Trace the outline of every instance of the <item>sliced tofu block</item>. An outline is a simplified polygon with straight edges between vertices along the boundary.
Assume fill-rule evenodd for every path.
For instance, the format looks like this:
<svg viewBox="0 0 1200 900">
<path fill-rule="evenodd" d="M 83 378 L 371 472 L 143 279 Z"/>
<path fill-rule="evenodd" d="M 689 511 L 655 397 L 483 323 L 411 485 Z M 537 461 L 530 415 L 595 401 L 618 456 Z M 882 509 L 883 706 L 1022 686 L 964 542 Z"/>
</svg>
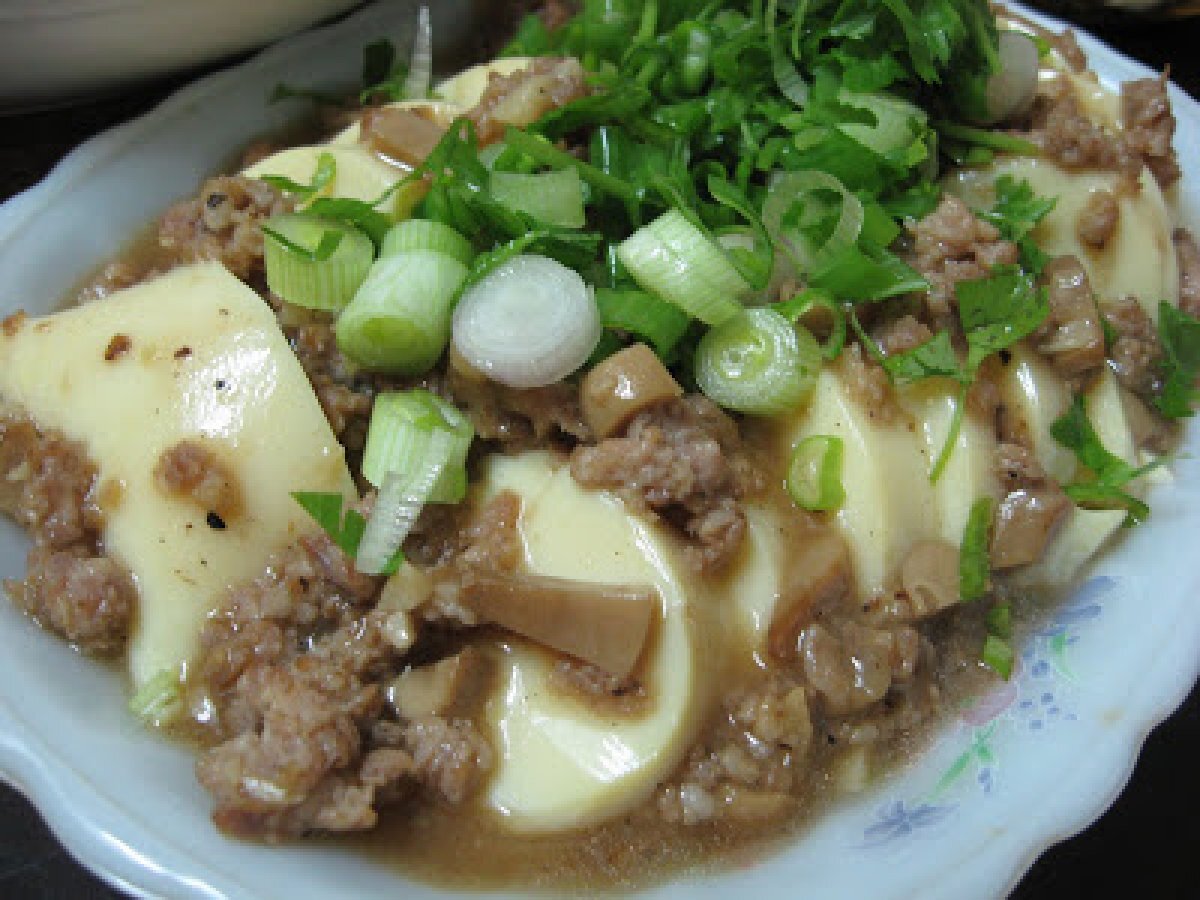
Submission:
<svg viewBox="0 0 1200 900">
<path fill-rule="evenodd" d="M 477 105 L 484 93 L 492 75 L 507 76 L 527 68 L 531 65 L 534 59 L 526 57 L 508 57 L 477 65 L 443 82 L 435 88 L 434 93 L 436 97 L 467 110 Z"/>
<path fill-rule="evenodd" d="M 257 179 L 267 175 L 282 175 L 302 184 L 308 184 L 316 171 L 320 155 L 330 153 L 336 162 L 335 176 L 321 196 L 344 198 L 373 202 L 407 174 L 407 170 L 388 163 L 356 142 L 336 144 L 298 146 L 280 151 L 245 169 L 242 174 Z M 396 192 L 376 208 L 395 219 L 406 218 L 424 195 L 424 185 L 414 184 Z"/>
<path fill-rule="evenodd" d="M 918 438 L 917 425 L 900 415 L 886 422 L 878 412 L 862 408 L 837 370 L 827 367 L 821 371 L 811 403 L 784 426 L 785 451 L 810 435 L 834 435 L 844 440 L 843 479 L 847 499 L 832 519 L 848 543 L 859 594 L 866 595 L 882 590 L 915 542 L 940 535 L 936 499 L 928 476 L 930 465 L 922 441 Z"/>
<path fill-rule="evenodd" d="M 677 766 L 695 736 L 710 697 L 711 655 L 705 652 L 710 620 L 702 592 L 692 584 L 689 572 L 677 562 L 670 535 L 629 514 L 616 497 L 579 488 L 565 465 L 556 465 L 546 453 L 530 453 L 514 458 L 493 458 L 484 477 L 485 491 L 512 490 L 522 498 L 520 530 L 529 572 L 598 582 L 654 585 L 662 596 L 661 620 L 640 669 L 649 707 L 633 716 L 606 709 L 551 685 L 555 656 L 515 639 L 505 642 L 500 653 L 500 687 L 487 706 L 486 717 L 494 731 L 499 759 L 487 790 L 487 802 L 503 816 L 508 827 L 517 832 L 544 832 L 579 827 L 616 816 L 639 804 Z"/>
<path fill-rule="evenodd" d="M 307 379 L 266 303 L 217 263 L 184 267 L 100 301 L 0 331 L 0 396 L 24 409 L 42 428 L 55 428 L 84 445 L 115 501 L 106 511 L 103 539 L 108 553 L 131 570 L 140 600 L 128 657 L 135 687 L 164 670 L 180 671 L 194 654 L 205 617 L 218 606 L 227 587 L 262 573 L 269 555 L 315 527 L 288 494 L 298 490 L 334 491 L 357 497 L 342 453 Z M 194 501 L 164 493 L 152 474 L 163 452 L 184 440 L 201 442 L 234 474 L 241 491 L 241 512 L 214 529 Z M 113 354 L 114 338 L 124 351 Z"/>
<path fill-rule="evenodd" d="M 939 479 L 933 486 L 939 537 L 952 545 L 960 545 L 970 511 L 975 501 L 983 497 L 1000 498 L 1001 488 L 995 466 L 997 444 L 992 425 L 982 422 L 968 410 L 963 419 L 956 442 Z M 917 433 L 931 471 L 948 437 L 958 402 L 958 385 L 945 379 L 928 379 L 898 391 L 900 401 L 917 425 Z"/>
<path fill-rule="evenodd" d="M 1073 453 L 1054 439 L 1050 432 L 1052 424 L 1067 411 L 1071 403 L 1070 389 L 1047 361 L 1023 342 L 1009 350 L 1009 360 L 1004 366 L 1000 386 L 1003 403 L 1016 428 L 1025 434 L 1036 457 L 1048 474 L 1062 484 L 1072 480 L 1077 468 L 1077 462 Z"/>
</svg>

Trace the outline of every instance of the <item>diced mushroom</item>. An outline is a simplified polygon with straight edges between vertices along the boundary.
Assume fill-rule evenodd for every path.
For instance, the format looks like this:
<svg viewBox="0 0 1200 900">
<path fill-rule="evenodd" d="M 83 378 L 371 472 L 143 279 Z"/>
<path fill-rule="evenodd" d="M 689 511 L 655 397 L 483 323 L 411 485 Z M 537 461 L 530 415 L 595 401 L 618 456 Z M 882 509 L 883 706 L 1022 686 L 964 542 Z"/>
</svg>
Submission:
<svg viewBox="0 0 1200 900">
<path fill-rule="evenodd" d="M 391 161 L 410 167 L 416 167 L 424 161 L 444 136 L 445 129 L 416 110 L 391 107 L 383 107 L 366 111 L 362 118 L 360 139 L 375 153 Z"/>
<path fill-rule="evenodd" d="M 1102 366 L 1105 359 L 1105 342 L 1100 316 L 1086 271 L 1075 256 L 1061 256 L 1048 263 L 1043 274 L 1049 296 L 1049 316 L 1039 331 L 1038 350 L 1049 357 L 1058 371 L 1068 377 L 1079 375 Z"/>
<path fill-rule="evenodd" d="M 1083 245 L 1097 249 L 1103 249 L 1115 233 L 1120 217 L 1120 207 L 1114 194 L 1107 190 L 1098 190 L 1091 193 L 1079 214 L 1076 225 L 1077 236 Z"/>
<path fill-rule="evenodd" d="M 1039 489 L 1023 489 L 1010 492 L 999 505 L 995 516 L 991 548 L 991 560 L 994 569 L 1006 569 L 1035 562 L 1041 558 L 1048 544 L 1071 507 L 1071 502 L 1057 486 L 1050 485 Z"/>
<path fill-rule="evenodd" d="M 831 532 L 821 532 L 790 552 L 788 576 L 780 600 L 776 605 L 768 632 L 768 646 L 771 653 L 778 658 L 794 657 L 798 650 L 798 639 L 802 628 L 811 619 L 814 609 L 840 599 L 850 588 L 850 569 L 848 552 L 842 538 Z"/>
<path fill-rule="evenodd" d="M 454 655 L 427 666 L 410 668 L 397 677 L 387 690 L 387 699 L 399 716 L 409 720 L 429 716 L 453 716 L 465 713 L 486 688 L 490 673 L 488 659 L 477 648 L 469 647 Z"/>
<path fill-rule="evenodd" d="M 484 94 L 467 116 L 477 125 L 480 142 L 485 145 L 502 138 L 506 124 L 522 127 L 532 124 L 547 113 L 587 94 L 587 88 L 583 66 L 574 58 L 543 57 L 536 60 L 528 67 L 507 75 L 492 74 Z"/>
<path fill-rule="evenodd" d="M 901 567 L 901 586 L 907 598 L 913 620 L 925 619 L 953 606 L 960 602 L 959 583 L 959 550 L 945 541 L 923 541 L 916 544 L 910 552 Z"/>
<path fill-rule="evenodd" d="M 617 433 L 642 410 L 661 402 L 682 397 L 683 390 L 653 351 L 644 344 L 638 343 L 617 352 L 594 367 L 582 381 L 580 397 L 584 420 L 598 439 L 605 439 Z"/>
<path fill-rule="evenodd" d="M 629 676 L 642 654 L 659 594 L 653 587 L 599 584 L 538 575 L 471 572 L 464 577 L 461 592 L 462 602 L 483 620 L 500 626 L 552 648 L 591 663 L 619 677 Z"/>
<path fill-rule="evenodd" d="M 919 651 L 919 637 L 913 628 L 877 629 L 851 622 L 841 625 L 840 632 L 820 623 L 811 625 L 801 633 L 799 643 L 801 657 L 806 678 L 823 702 L 827 712 L 836 715 L 858 712 L 883 699 L 894 680 L 906 680 L 914 672 Z"/>
</svg>

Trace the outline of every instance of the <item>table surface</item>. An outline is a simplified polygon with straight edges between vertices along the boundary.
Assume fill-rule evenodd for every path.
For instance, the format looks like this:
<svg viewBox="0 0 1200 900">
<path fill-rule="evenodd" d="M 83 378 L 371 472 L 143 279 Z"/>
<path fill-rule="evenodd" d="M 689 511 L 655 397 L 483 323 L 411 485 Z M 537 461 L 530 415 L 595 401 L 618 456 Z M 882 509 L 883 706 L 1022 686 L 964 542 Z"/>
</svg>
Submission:
<svg viewBox="0 0 1200 900">
<path fill-rule="evenodd" d="M 1012 895 L 1017 900 L 1087 896 L 1104 898 L 1135 885 L 1142 896 L 1157 898 L 1197 897 L 1196 856 L 1200 849 L 1200 821 L 1193 808 L 1200 795 L 1197 755 L 1200 751 L 1200 689 L 1195 689 L 1182 708 L 1149 736 L 1130 784 L 1115 804 L 1093 827 L 1045 852 Z M 36 182 L 66 153 L 93 134 L 145 111 L 184 82 L 175 77 L 110 98 L 67 109 L 0 118 L 0 202 Z M 118 900 L 122 897 L 77 865 L 51 835 L 34 809 L 17 792 L 0 784 L 0 897 L 24 900 Z M 1110 25 L 1093 29 L 1103 40 L 1158 69 L 1170 62 L 1174 80 L 1195 97 L 1200 97 L 1200 26 L 1192 21 L 1153 25 Z M 1197 161 L 1184 160 L 1184 166 L 1194 177 Z"/>
</svg>

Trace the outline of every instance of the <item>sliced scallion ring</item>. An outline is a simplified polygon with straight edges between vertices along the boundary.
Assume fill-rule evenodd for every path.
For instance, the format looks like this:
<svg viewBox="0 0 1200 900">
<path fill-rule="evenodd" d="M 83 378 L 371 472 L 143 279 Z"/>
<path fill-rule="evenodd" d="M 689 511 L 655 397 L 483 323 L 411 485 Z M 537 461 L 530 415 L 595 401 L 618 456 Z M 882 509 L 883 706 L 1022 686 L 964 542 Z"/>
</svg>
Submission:
<svg viewBox="0 0 1200 900">
<path fill-rule="evenodd" d="M 845 491 L 842 479 L 844 445 L 841 438 L 833 435 L 812 435 L 800 441 L 793 450 L 787 471 L 786 484 L 789 494 L 798 506 L 811 511 L 825 511 L 839 508 L 845 500 Z"/>
<path fill-rule="evenodd" d="M 535 388 L 557 382 L 576 371 L 588 360 L 600 339 L 603 330 L 593 292 L 577 272 L 548 257 L 526 254 L 505 261 L 464 292 L 453 313 L 453 340 L 455 349 L 468 364 L 493 380 L 515 388 Z"/>
<path fill-rule="evenodd" d="M 405 470 L 391 469 L 384 478 L 360 542 L 355 564 L 358 570 L 366 574 L 382 574 L 396 555 L 425 505 L 429 501 L 449 462 L 453 447 L 453 439 L 449 431 L 434 428 L 429 434 L 429 441 L 422 454 L 410 460 L 410 467 Z"/>
<path fill-rule="evenodd" d="M 506 172 L 493 172 L 490 181 L 490 190 L 494 199 L 506 206 L 527 213 L 539 221 L 564 228 L 579 229 L 585 225 L 583 181 L 574 167 L 538 174 L 526 174 Z"/>
<path fill-rule="evenodd" d="M 822 354 L 825 359 L 831 361 L 839 356 L 845 344 L 847 333 L 847 317 L 844 309 L 828 291 L 810 287 L 789 299 L 770 307 L 792 322 L 800 323 L 804 318 L 816 310 L 825 310 L 830 317 L 831 325 L 829 335 L 821 346 Z"/>
<path fill-rule="evenodd" d="M 422 250 L 443 253 L 466 266 L 470 265 L 476 254 L 470 242 L 457 231 L 444 223 L 425 219 L 408 219 L 393 226 L 385 235 L 380 250 L 380 259 L 395 256 L 410 250 Z"/>
<path fill-rule="evenodd" d="M 735 317 L 742 309 L 739 300 L 751 287 L 726 256 L 723 250 L 676 210 L 671 210 L 637 231 L 617 247 L 617 256 L 637 283 L 645 290 L 674 304 L 692 316 L 709 325 L 718 325 Z"/>
<path fill-rule="evenodd" d="M 807 274 L 819 271 L 827 265 L 841 252 L 853 245 L 858 240 L 865 218 L 862 202 L 833 175 L 822 171 L 806 170 L 779 174 L 772 179 L 762 213 L 763 222 L 774 243 L 790 256 L 801 273 Z M 840 208 L 836 222 L 828 238 L 817 247 L 805 232 L 807 226 L 816 222 L 822 215 L 831 211 L 828 203 L 818 195 L 823 191 L 835 193 L 840 197 Z M 794 215 L 798 206 L 801 218 L 798 222 Z"/>
<path fill-rule="evenodd" d="M 271 291 L 290 304 L 314 310 L 338 311 L 348 303 L 364 280 L 374 258 L 374 245 L 366 234 L 347 224 L 302 213 L 291 213 L 272 217 L 262 224 L 266 278 Z"/>
<path fill-rule="evenodd" d="M 728 409 L 759 415 L 775 415 L 794 409 L 807 399 L 815 386 L 821 363 L 821 350 L 815 339 L 804 327 L 795 325 L 770 308 L 757 307 L 743 310 L 738 316 L 710 329 L 698 343 L 695 358 L 695 377 L 700 388 L 711 400 Z"/>
<path fill-rule="evenodd" d="M 152 725 L 167 724 L 181 712 L 181 688 L 178 676 L 174 671 L 163 669 L 139 688 L 128 703 L 131 712 L 145 723 Z"/>
<path fill-rule="evenodd" d="M 424 389 L 414 389 L 402 392 L 383 392 L 376 396 L 364 449 L 361 469 L 363 477 L 376 488 L 381 487 L 389 470 L 408 471 L 415 468 L 418 461 L 427 454 L 432 433 L 436 430 L 446 431 L 451 436 L 451 446 L 446 466 L 442 476 L 431 492 L 428 502 L 443 503 L 458 503 L 464 498 L 466 487 L 466 459 L 475 432 L 466 416 L 449 402 Z"/>
<path fill-rule="evenodd" d="M 466 266 L 447 254 L 428 250 L 410 250 L 377 261 L 353 299 L 339 317 L 336 326 L 337 346 L 354 362 L 368 369 L 411 375 L 424 374 L 438 361 L 449 341 L 452 303 L 467 274 Z"/>
</svg>

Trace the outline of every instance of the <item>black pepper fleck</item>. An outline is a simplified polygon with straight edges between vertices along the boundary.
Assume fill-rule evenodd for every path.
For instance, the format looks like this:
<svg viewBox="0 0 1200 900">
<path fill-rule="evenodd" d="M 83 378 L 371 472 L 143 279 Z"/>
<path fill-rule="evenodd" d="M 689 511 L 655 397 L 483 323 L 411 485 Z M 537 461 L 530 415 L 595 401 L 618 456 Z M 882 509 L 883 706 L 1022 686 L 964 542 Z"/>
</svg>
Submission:
<svg viewBox="0 0 1200 900">
<path fill-rule="evenodd" d="M 225 390 L 227 386 L 227 383 L 225 379 L 219 379 L 215 382 L 215 386 L 217 390 Z"/>
<path fill-rule="evenodd" d="M 214 511 L 207 512 L 206 522 L 209 527 L 215 530 L 223 530 L 226 528 L 226 524 L 219 514 Z"/>
</svg>

